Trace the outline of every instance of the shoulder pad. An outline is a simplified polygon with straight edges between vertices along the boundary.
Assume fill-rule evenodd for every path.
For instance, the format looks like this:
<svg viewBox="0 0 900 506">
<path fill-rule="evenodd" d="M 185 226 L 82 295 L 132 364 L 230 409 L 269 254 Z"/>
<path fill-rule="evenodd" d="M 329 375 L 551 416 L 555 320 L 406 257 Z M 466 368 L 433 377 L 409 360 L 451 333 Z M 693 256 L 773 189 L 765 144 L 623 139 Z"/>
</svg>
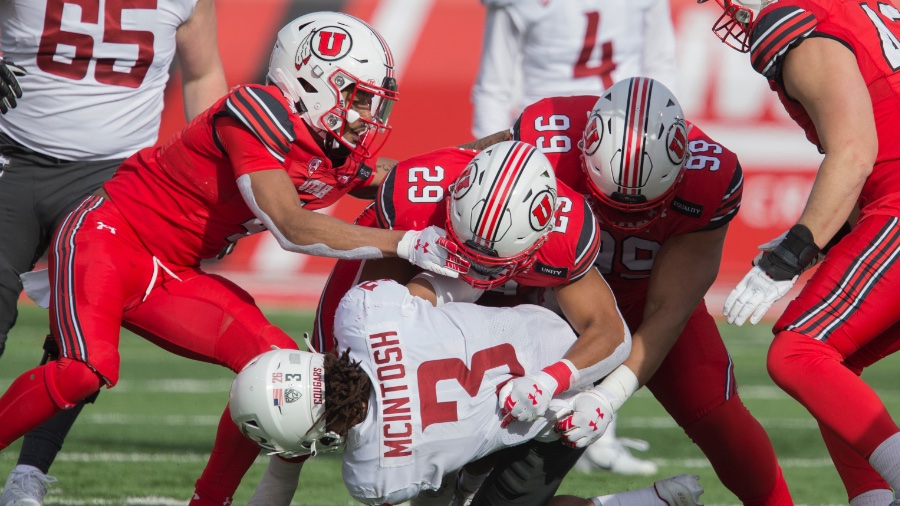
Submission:
<svg viewBox="0 0 900 506">
<path fill-rule="evenodd" d="M 375 201 L 376 220 L 379 228 L 386 229 L 393 229 L 396 219 L 396 210 L 394 204 L 394 192 L 395 174 L 398 172 L 396 167 L 389 172 L 381 182 Z"/>
<path fill-rule="evenodd" d="M 764 10 L 753 28 L 750 38 L 750 51 L 752 67 L 759 73 L 769 79 L 773 78 L 777 60 L 785 54 L 791 47 L 800 42 L 816 28 L 817 20 L 812 13 L 800 7 L 787 5 Z"/>
<path fill-rule="evenodd" d="M 601 243 L 601 237 L 599 224 L 586 199 L 582 199 L 584 222 L 579 237 L 576 248 L 576 257 L 573 263 L 574 267 L 572 271 L 571 281 L 579 279 L 585 275 L 594 264 L 600 251 Z"/>
<path fill-rule="evenodd" d="M 283 162 L 289 151 L 292 144 L 296 137 L 291 119 L 291 114 L 281 97 L 276 97 L 265 88 L 259 87 L 240 86 L 233 91 L 225 102 L 227 114 L 239 121 L 253 133 L 276 159 Z"/>
<path fill-rule="evenodd" d="M 738 212 L 741 205 L 744 178 L 740 164 L 737 163 L 731 180 L 715 213 L 707 225 L 703 230 L 710 230 L 718 228 L 730 222 Z"/>
</svg>

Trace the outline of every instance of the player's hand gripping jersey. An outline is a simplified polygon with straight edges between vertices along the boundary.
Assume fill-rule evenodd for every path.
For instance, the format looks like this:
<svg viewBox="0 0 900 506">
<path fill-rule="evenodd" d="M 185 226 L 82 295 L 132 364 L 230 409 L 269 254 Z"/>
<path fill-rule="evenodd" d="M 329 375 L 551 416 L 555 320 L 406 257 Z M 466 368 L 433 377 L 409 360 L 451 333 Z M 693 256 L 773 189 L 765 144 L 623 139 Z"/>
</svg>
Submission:
<svg viewBox="0 0 900 506">
<path fill-rule="evenodd" d="M 273 86 L 239 86 L 209 109 L 197 117 L 181 132 L 160 148 L 141 151 L 126 160 L 110 181 L 104 186 L 112 201 L 143 240 L 152 254 L 174 264 L 190 266 L 213 256 L 237 239 L 266 229 L 244 202 L 237 180 L 251 172 L 282 168 L 289 175 L 306 209 L 314 210 L 329 206 L 347 193 L 370 182 L 373 172 L 370 167 L 348 158 L 339 166 L 325 153 L 279 89 Z"/>
<path fill-rule="evenodd" d="M 375 204 L 366 209 L 358 219 L 356 224 L 396 230 L 415 230 L 432 225 L 447 227 L 447 206 L 445 201 L 451 184 L 458 179 L 477 152 L 455 148 L 445 148 L 402 161 L 386 176 L 379 189 Z M 583 196 L 563 184 L 558 184 L 558 198 L 559 204 L 553 230 L 535 255 L 536 260 L 530 269 L 515 276 L 512 281 L 520 285 L 530 287 L 551 287 L 566 284 L 581 278 L 591 267 L 600 250 L 600 229 Z M 331 318 L 338 301 L 358 280 L 360 261 L 339 261 L 332 272 L 320 301 L 314 343 L 321 353 L 331 348 Z"/>
<path fill-rule="evenodd" d="M 555 399 L 546 415 L 531 423 L 515 422 L 502 429 L 496 392 L 506 381 L 529 370 L 538 370 L 560 359 L 574 342 L 576 336 L 558 316 L 537 306 L 523 305 L 511 308 L 490 308 L 460 303 L 435 308 L 427 301 L 410 295 L 406 288 L 392 280 L 366 282 L 347 292 L 336 309 L 335 330 L 339 350 L 351 349 L 350 358 L 358 361 L 373 383 L 366 419 L 350 430 L 343 456 L 343 478 L 352 497 L 368 505 L 399 504 L 426 490 L 439 488 L 443 476 L 480 457 L 509 446 L 520 444 L 545 433 L 550 435 L 549 418 L 568 403 Z"/>
<path fill-rule="evenodd" d="M 645 228 L 634 231 L 623 230 L 601 222 L 602 232 L 601 250 L 595 264 L 616 293 L 626 287 L 646 286 L 656 254 L 665 240 L 676 235 L 702 230 L 709 230 L 726 225 L 739 210 L 743 185 L 742 171 L 735 155 L 711 139 L 695 125 L 689 125 L 688 145 L 691 155 L 684 165 L 683 178 L 671 204 L 661 217 Z M 544 99 L 525 109 L 513 129 L 513 138 L 535 145 L 545 154 L 555 168 L 558 180 L 584 195 L 590 194 L 585 173 L 582 168 L 582 153 L 578 146 L 584 133 L 587 121 L 587 114 L 598 100 L 598 96 L 575 96 Z M 632 280 L 646 280 L 638 286 Z M 588 199 L 591 205 L 598 205 L 592 199 Z"/>
<path fill-rule="evenodd" d="M 781 77 L 781 68 L 788 52 L 808 37 L 826 37 L 839 41 L 853 52 L 871 97 L 878 138 L 878 154 L 873 171 L 867 180 L 859 199 L 863 214 L 882 214 L 886 211 L 896 213 L 900 206 L 900 171 L 895 164 L 900 157 L 900 144 L 896 139 L 896 133 L 900 128 L 900 72 L 900 51 L 897 41 L 900 36 L 900 12 L 893 4 L 871 0 L 853 2 L 837 0 L 780 0 L 769 5 L 761 11 L 750 35 L 751 61 L 754 69 L 768 79 L 770 87 L 776 92 L 788 113 L 804 130 L 808 139 L 822 150 L 815 127 L 801 104 L 786 95 Z M 877 207 L 868 205 L 878 201 Z"/>
</svg>

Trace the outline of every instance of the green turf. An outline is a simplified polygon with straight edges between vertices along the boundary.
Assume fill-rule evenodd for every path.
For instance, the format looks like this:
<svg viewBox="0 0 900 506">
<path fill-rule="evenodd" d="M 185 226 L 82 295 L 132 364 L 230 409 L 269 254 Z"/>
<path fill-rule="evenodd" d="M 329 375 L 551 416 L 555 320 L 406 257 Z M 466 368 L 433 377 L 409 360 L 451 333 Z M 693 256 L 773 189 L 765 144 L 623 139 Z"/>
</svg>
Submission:
<svg viewBox="0 0 900 506">
<path fill-rule="evenodd" d="M 47 505 L 164 505 L 185 504 L 204 465 L 227 394 L 232 373 L 216 366 L 182 359 L 161 350 L 128 333 L 122 333 L 122 380 L 116 388 L 102 392 L 97 404 L 87 408 L 67 440 L 66 448 L 50 473 L 61 479 L 46 500 Z M 843 489 L 809 414 L 774 386 L 766 375 L 763 362 L 770 335 L 767 327 L 751 328 L 723 327 L 726 343 L 734 359 L 742 398 L 768 431 L 778 453 L 796 504 L 818 505 L 847 504 Z M 718 483 L 707 461 L 647 392 L 641 391 L 621 411 L 619 435 L 646 439 L 652 446 L 646 456 L 661 465 L 657 477 L 631 478 L 604 473 L 586 474 L 572 472 L 560 491 L 580 495 L 594 495 L 648 486 L 654 479 L 686 472 L 699 474 L 706 491 L 703 498 L 707 505 L 737 504 L 737 499 Z M 46 326 L 46 312 L 30 306 L 24 306 L 0 365 L 0 387 L 5 388 L 17 374 L 36 364 Z M 338 455 L 320 455 L 305 466 L 295 504 L 314 505 L 354 504 L 342 486 Z M 892 409 L 900 407 L 900 390 L 896 384 L 895 359 L 888 359 L 867 371 L 866 377 Z M 311 327 L 311 316 L 271 313 L 272 320 L 297 339 Z M 238 492 L 235 504 L 245 504 L 266 464 L 262 457 L 253 467 Z M 19 443 L 0 454 L 0 477 L 13 467 Z"/>
</svg>

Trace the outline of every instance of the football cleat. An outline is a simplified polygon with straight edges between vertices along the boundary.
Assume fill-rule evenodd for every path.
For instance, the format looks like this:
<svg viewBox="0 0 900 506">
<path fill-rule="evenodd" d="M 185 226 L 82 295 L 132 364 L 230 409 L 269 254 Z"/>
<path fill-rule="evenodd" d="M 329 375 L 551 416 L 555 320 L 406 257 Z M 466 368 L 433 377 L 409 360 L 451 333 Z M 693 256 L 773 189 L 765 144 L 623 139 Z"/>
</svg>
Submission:
<svg viewBox="0 0 900 506">
<path fill-rule="evenodd" d="M 588 473 L 602 470 L 624 475 L 640 475 L 647 476 L 655 474 L 658 470 L 657 465 L 651 461 L 638 458 L 631 454 L 630 449 L 645 451 L 649 449 L 649 444 L 645 441 L 637 439 L 609 437 L 605 435 L 590 445 L 576 463 L 575 469 L 581 472 Z"/>
<path fill-rule="evenodd" d="M 660 499 L 666 502 L 667 506 L 702 506 L 699 500 L 704 491 L 702 487 L 699 483 L 699 476 L 686 474 L 682 474 L 655 482 L 654 487 Z"/>
<path fill-rule="evenodd" d="M 58 481 L 55 477 L 46 475 L 36 468 L 32 466 L 19 465 L 14 468 L 7 480 L 3 492 L 0 496 L 0 506 L 42 506 L 44 497 L 50 484 Z"/>
</svg>

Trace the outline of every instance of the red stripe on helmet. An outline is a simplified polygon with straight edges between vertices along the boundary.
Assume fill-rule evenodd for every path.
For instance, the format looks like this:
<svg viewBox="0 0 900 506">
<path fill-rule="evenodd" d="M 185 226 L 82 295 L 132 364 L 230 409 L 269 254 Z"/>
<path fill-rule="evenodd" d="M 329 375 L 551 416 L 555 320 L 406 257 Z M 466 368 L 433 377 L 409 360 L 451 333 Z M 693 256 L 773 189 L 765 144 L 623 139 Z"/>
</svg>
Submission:
<svg viewBox="0 0 900 506">
<path fill-rule="evenodd" d="M 476 236 L 492 241 L 496 240 L 495 236 L 504 211 L 507 207 L 507 203 L 524 166 L 530 158 L 532 153 L 535 148 L 523 143 L 517 143 L 504 160 L 504 168 L 497 176 L 492 186 L 492 190 L 479 220 Z"/>
</svg>

